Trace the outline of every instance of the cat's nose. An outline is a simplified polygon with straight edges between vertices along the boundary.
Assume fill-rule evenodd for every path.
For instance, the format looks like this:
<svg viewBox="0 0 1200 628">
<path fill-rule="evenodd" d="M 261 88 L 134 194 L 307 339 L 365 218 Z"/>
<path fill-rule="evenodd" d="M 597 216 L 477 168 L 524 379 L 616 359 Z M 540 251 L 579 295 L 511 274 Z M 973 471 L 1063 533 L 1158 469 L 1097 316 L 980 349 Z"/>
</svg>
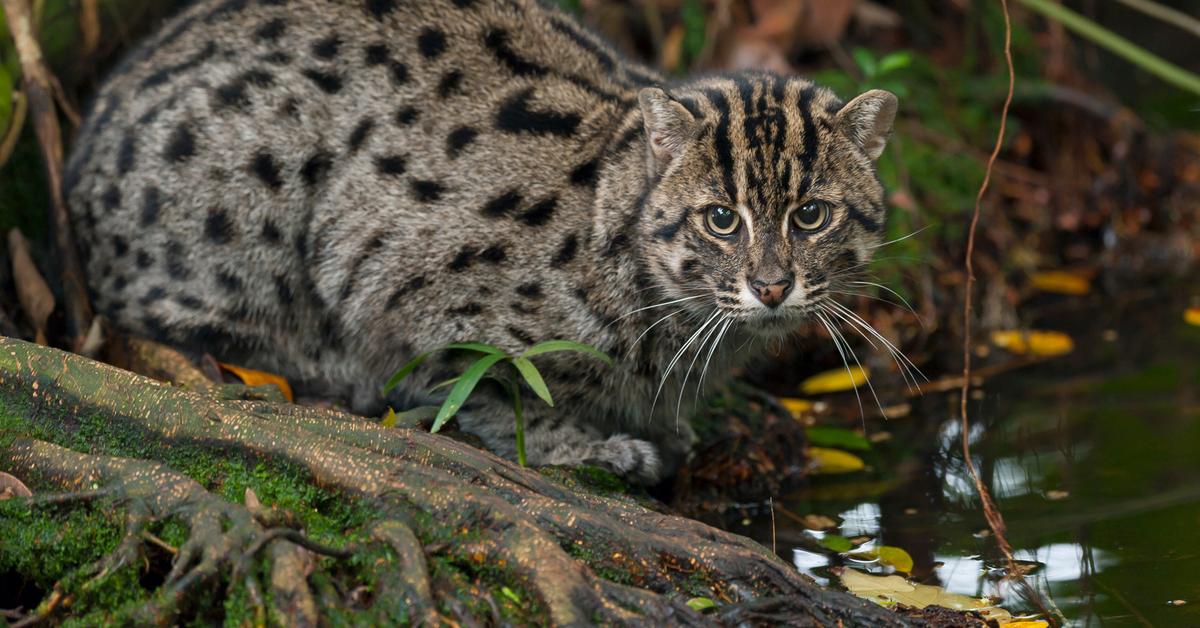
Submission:
<svg viewBox="0 0 1200 628">
<path fill-rule="evenodd" d="M 790 279 L 782 278 L 769 282 L 758 279 L 750 280 L 750 287 L 758 299 L 765 305 L 770 308 L 775 308 L 782 304 L 792 288 L 793 283 Z"/>
</svg>

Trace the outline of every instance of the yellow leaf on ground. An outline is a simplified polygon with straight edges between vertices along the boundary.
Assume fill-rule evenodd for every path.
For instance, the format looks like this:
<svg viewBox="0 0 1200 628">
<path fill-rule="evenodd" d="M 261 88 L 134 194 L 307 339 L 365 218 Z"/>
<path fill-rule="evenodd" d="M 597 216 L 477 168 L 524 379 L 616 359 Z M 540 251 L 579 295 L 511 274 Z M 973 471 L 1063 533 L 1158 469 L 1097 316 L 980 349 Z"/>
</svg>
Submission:
<svg viewBox="0 0 1200 628">
<path fill-rule="evenodd" d="M 1067 271 L 1045 271 L 1033 273 L 1030 277 L 1030 285 L 1038 291 L 1078 296 L 1089 293 L 1091 288 L 1089 279 Z"/>
<path fill-rule="evenodd" d="M 940 587 L 913 583 L 898 575 L 878 576 L 864 573 L 851 569 L 845 569 L 841 575 L 841 583 L 853 594 L 881 605 L 890 606 L 901 604 L 918 608 L 924 608 L 932 605 L 958 610 L 979 612 L 987 619 L 991 619 L 1002 625 L 1009 624 L 1012 620 L 1011 614 L 1006 610 L 996 607 L 986 600 L 948 592 Z"/>
<path fill-rule="evenodd" d="M 245 368 L 229 364 L 218 362 L 221 368 L 235 375 L 247 386 L 253 387 L 268 384 L 276 385 L 282 392 L 285 398 L 290 402 L 294 401 L 293 391 L 285 378 L 276 374 Z"/>
<path fill-rule="evenodd" d="M 834 474 L 855 472 L 865 468 L 865 463 L 861 458 L 855 455 L 841 450 L 818 447 L 810 447 L 808 451 L 812 465 L 812 474 Z"/>
<path fill-rule="evenodd" d="M 1184 317 L 1186 323 L 1195 326 L 1200 326 L 1200 306 L 1188 308 L 1185 312 Z"/>
<path fill-rule="evenodd" d="M 1014 621 L 1003 624 L 1006 628 L 1049 628 L 1049 622 L 1042 620 L 1020 620 L 1018 621 Z"/>
<path fill-rule="evenodd" d="M 794 418 L 799 419 L 812 412 L 814 405 L 811 401 L 805 399 L 795 398 L 780 398 L 779 400 L 784 407 L 791 413 Z"/>
<path fill-rule="evenodd" d="M 881 547 L 849 553 L 850 557 L 862 560 L 878 560 L 880 564 L 891 566 L 899 572 L 907 574 L 911 573 L 914 563 L 912 558 L 904 549 L 893 546 L 881 546 Z"/>
<path fill-rule="evenodd" d="M 859 366 L 855 366 L 848 369 L 836 369 L 817 374 L 803 381 L 800 386 L 803 393 L 809 395 L 845 391 L 854 389 L 866 382 L 869 376 L 869 371 Z"/>
<path fill-rule="evenodd" d="M 991 339 L 993 344 L 1012 353 L 1023 355 L 1027 354 L 1043 357 L 1051 357 L 1065 354 L 1073 351 L 1073 341 L 1070 336 L 1060 332 L 1052 331 L 1037 331 L 1001 330 L 992 332 Z"/>
</svg>

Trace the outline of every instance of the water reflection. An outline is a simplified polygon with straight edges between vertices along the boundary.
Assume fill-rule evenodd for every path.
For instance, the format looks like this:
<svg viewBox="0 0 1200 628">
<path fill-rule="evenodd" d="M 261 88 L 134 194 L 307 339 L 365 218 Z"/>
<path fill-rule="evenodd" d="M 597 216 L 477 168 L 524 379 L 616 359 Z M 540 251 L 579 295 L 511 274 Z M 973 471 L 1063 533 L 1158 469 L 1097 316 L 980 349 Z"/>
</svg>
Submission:
<svg viewBox="0 0 1200 628">
<path fill-rule="evenodd" d="M 1049 595 L 1073 625 L 1137 625 L 1200 626 L 1200 550 L 1193 539 L 1200 524 L 1200 359 L 1200 331 L 1177 323 L 1158 327 L 1142 322 L 1139 328 L 1162 329 L 1152 340 L 1135 332 L 1119 334 L 1129 345 L 1094 344 L 1097 353 L 1081 352 L 1062 362 L 1017 373 L 989 382 L 985 397 L 973 406 L 972 449 L 978 468 L 1005 516 L 1017 559 L 1030 562 L 1029 584 Z M 874 473 L 815 480 L 811 488 L 781 502 L 794 513 L 832 516 L 840 525 L 826 533 L 779 530 L 796 547 L 790 557 L 795 566 L 824 584 L 830 582 L 829 566 L 847 566 L 884 574 L 891 568 L 857 563 L 821 545 L 826 535 L 840 535 L 857 543 L 902 547 L 913 557 L 912 579 L 970 596 L 991 596 L 1015 614 L 1032 608 L 994 570 L 1003 565 L 981 517 L 973 483 L 962 466 L 959 424 L 954 417 L 957 402 L 950 398 L 927 400 L 920 413 L 940 419 L 923 425 L 918 418 L 871 428 L 889 430 L 893 437 L 866 455 Z"/>
<path fill-rule="evenodd" d="M 863 503 L 843 512 L 839 516 L 842 521 L 840 528 L 842 536 L 852 537 L 866 535 L 875 535 L 879 533 L 881 513 L 880 506 L 874 503 Z"/>
</svg>

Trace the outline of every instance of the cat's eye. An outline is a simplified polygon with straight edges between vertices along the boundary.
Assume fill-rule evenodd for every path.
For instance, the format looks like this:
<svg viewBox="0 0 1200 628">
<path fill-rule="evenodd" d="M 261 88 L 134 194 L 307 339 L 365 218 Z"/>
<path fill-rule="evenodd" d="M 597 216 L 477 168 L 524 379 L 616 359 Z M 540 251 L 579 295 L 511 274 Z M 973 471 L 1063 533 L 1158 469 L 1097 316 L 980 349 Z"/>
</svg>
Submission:
<svg viewBox="0 0 1200 628">
<path fill-rule="evenodd" d="M 822 201 L 811 201 L 806 203 L 792 213 L 792 223 L 798 229 L 805 231 L 815 231 L 821 229 L 828 223 L 831 213 L 829 204 Z"/>
<path fill-rule="evenodd" d="M 737 232 L 740 226 L 740 216 L 733 210 L 724 206 L 715 205 L 708 208 L 706 215 L 706 226 L 712 234 L 721 237 L 728 237 Z"/>
</svg>

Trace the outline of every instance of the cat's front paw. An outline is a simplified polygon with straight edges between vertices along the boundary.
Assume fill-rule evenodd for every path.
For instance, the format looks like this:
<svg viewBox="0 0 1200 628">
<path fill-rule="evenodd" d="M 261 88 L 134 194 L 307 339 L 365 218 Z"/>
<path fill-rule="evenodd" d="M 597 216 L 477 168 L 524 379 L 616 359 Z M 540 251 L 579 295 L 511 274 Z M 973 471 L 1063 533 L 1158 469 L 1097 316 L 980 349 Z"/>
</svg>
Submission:
<svg viewBox="0 0 1200 628">
<path fill-rule="evenodd" d="M 663 468 L 662 461 L 656 446 L 648 441 L 633 438 L 627 435 L 619 434 L 589 445 L 587 457 L 581 462 L 604 467 L 632 482 L 647 485 L 653 485 L 661 479 Z"/>
</svg>

